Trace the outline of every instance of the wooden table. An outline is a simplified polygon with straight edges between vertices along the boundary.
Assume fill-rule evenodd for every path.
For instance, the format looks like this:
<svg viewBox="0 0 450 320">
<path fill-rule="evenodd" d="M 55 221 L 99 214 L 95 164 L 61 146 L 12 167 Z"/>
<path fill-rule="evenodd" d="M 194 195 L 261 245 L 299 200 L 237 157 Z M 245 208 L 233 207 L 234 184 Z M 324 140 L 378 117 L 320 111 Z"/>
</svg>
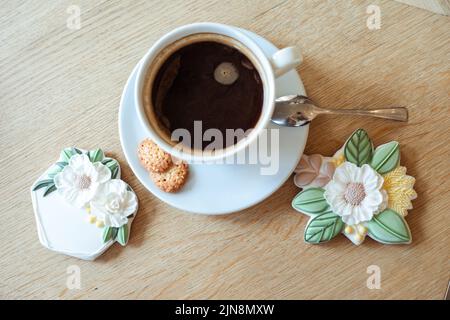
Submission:
<svg viewBox="0 0 450 320">
<path fill-rule="evenodd" d="M 202 298 L 373 299 L 443 299 L 449 278 L 450 140 L 450 18 L 391 1 L 337 1 L 331 6 L 328 1 L 172 1 L 94 1 L 55 1 L 45 5 L 34 1 L 0 1 L 0 161 L 2 221 L 0 225 L 0 298 L 136 298 L 141 299 Z M 306 245 L 302 239 L 307 217 L 297 213 L 289 205 L 298 190 L 290 180 L 270 198 L 253 208 L 227 216 L 212 217 L 187 214 L 162 203 L 140 185 L 125 160 L 120 145 L 117 127 L 119 102 L 123 87 L 132 68 L 158 38 L 175 27 L 197 21 L 214 21 L 234 25 L 255 31 L 281 47 L 296 44 L 302 48 L 305 59 L 299 71 L 309 95 L 321 105 L 334 107 L 359 106 L 381 107 L 392 104 L 409 106 L 410 123 L 404 124 L 371 119 L 324 117 L 311 124 L 306 153 L 332 154 L 355 128 L 364 127 L 377 145 L 395 139 L 402 144 L 402 162 L 417 179 L 416 188 L 419 196 L 407 218 L 415 240 L 411 246 L 384 246 L 368 239 L 361 247 L 353 246 L 343 235 L 326 245 Z M 48 251 L 39 245 L 28 187 L 53 162 L 62 148 L 71 145 L 87 148 L 100 146 L 122 163 L 123 177 L 137 192 L 141 205 L 128 246 L 123 248 L 116 244 L 95 262 L 85 262 Z M 368 30 L 366 8 L 373 2 L 381 7 L 381 30 Z M 381 290 L 371 290 L 366 287 L 367 269 L 371 264 L 381 267 Z M 67 267 L 78 265 L 81 271 L 81 290 L 70 290 L 66 287 Z M 65 26 L 70 15 L 66 10 L 72 3 L 80 6 L 82 27 L 75 31 Z"/>
</svg>

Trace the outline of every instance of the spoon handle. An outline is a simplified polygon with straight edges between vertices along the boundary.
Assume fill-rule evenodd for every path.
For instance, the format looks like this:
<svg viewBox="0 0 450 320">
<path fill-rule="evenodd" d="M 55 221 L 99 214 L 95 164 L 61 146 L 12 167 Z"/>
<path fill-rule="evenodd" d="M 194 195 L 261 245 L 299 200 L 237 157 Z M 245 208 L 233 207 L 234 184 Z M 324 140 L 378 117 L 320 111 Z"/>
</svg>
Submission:
<svg viewBox="0 0 450 320">
<path fill-rule="evenodd" d="M 393 108 L 371 109 L 367 110 L 363 109 L 322 109 L 320 113 L 333 114 L 357 115 L 362 116 L 368 116 L 399 121 L 408 122 L 408 110 L 403 107 L 391 107 Z"/>
</svg>

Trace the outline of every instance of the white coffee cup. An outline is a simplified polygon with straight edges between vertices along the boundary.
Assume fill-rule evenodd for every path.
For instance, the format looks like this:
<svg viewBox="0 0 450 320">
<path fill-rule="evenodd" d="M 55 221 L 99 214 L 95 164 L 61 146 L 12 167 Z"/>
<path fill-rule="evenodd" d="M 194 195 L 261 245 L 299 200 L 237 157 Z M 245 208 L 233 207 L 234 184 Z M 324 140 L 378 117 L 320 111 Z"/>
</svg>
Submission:
<svg viewBox="0 0 450 320">
<path fill-rule="evenodd" d="M 136 75 L 135 98 L 138 117 L 144 128 L 146 135 L 164 150 L 177 158 L 189 161 L 213 161 L 232 156 L 254 142 L 262 131 L 269 123 L 274 110 L 275 102 L 275 78 L 294 68 L 302 62 L 301 53 L 294 47 L 288 47 L 280 50 L 271 56 L 267 56 L 255 41 L 235 27 L 216 23 L 195 23 L 176 28 L 162 37 L 153 45 L 142 59 Z M 223 39 L 243 53 L 251 60 L 258 72 L 263 84 L 263 103 L 259 119 L 254 127 L 246 137 L 235 144 L 221 150 L 207 151 L 190 148 L 180 148 L 160 127 L 149 101 L 151 94 L 147 89 L 152 87 L 152 82 L 159 67 L 171 53 L 175 50 L 203 37 L 206 39 L 211 38 Z M 187 43 L 182 43 L 186 39 Z"/>
</svg>

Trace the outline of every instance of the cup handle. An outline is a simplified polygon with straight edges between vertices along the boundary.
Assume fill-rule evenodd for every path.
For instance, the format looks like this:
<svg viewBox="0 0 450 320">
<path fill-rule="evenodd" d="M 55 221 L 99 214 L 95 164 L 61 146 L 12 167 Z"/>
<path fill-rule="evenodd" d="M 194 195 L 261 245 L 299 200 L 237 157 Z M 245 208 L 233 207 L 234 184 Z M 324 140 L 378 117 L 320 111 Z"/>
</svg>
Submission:
<svg viewBox="0 0 450 320">
<path fill-rule="evenodd" d="M 302 55 L 300 51 L 297 47 L 287 47 L 280 50 L 273 54 L 270 60 L 274 70 L 275 77 L 278 77 L 299 65 L 303 61 Z"/>
</svg>

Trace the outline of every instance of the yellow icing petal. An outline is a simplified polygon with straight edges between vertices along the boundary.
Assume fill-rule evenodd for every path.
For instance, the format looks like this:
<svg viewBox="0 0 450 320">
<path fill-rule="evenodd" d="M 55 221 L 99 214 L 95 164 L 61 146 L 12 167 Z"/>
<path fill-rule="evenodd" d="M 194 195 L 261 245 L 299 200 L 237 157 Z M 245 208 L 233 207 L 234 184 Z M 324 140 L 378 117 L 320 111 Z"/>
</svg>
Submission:
<svg viewBox="0 0 450 320">
<path fill-rule="evenodd" d="M 329 161 L 333 162 L 336 168 L 343 164 L 345 162 L 345 158 L 344 154 L 340 154 L 342 155 L 337 156 L 331 160 Z"/>
<path fill-rule="evenodd" d="M 97 220 L 96 225 L 97 227 L 102 228 L 104 227 L 104 222 L 101 220 Z"/>
<path fill-rule="evenodd" d="M 360 225 L 357 227 L 358 229 L 359 234 L 364 235 L 366 234 L 368 230 L 367 229 L 365 226 L 361 225 Z"/>
<path fill-rule="evenodd" d="M 344 230 L 346 234 L 350 234 L 353 233 L 354 230 L 353 229 L 351 226 L 347 225 L 345 228 L 345 230 Z"/>
<path fill-rule="evenodd" d="M 88 215 L 88 219 L 87 217 L 88 222 L 92 224 L 96 222 L 96 216 L 92 215 Z"/>
<path fill-rule="evenodd" d="M 359 243 L 361 243 L 363 240 L 364 239 L 362 235 L 358 234 L 355 235 L 355 240 Z"/>
<path fill-rule="evenodd" d="M 399 166 L 395 169 L 387 174 L 383 175 L 384 180 L 383 189 L 385 189 L 388 194 L 388 207 L 392 209 L 398 213 L 403 216 L 407 216 L 407 210 L 412 209 L 412 205 L 411 200 L 414 200 L 417 196 L 417 194 L 413 188 L 415 182 L 415 178 L 411 176 L 406 175 L 406 167 Z"/>
</svg>

